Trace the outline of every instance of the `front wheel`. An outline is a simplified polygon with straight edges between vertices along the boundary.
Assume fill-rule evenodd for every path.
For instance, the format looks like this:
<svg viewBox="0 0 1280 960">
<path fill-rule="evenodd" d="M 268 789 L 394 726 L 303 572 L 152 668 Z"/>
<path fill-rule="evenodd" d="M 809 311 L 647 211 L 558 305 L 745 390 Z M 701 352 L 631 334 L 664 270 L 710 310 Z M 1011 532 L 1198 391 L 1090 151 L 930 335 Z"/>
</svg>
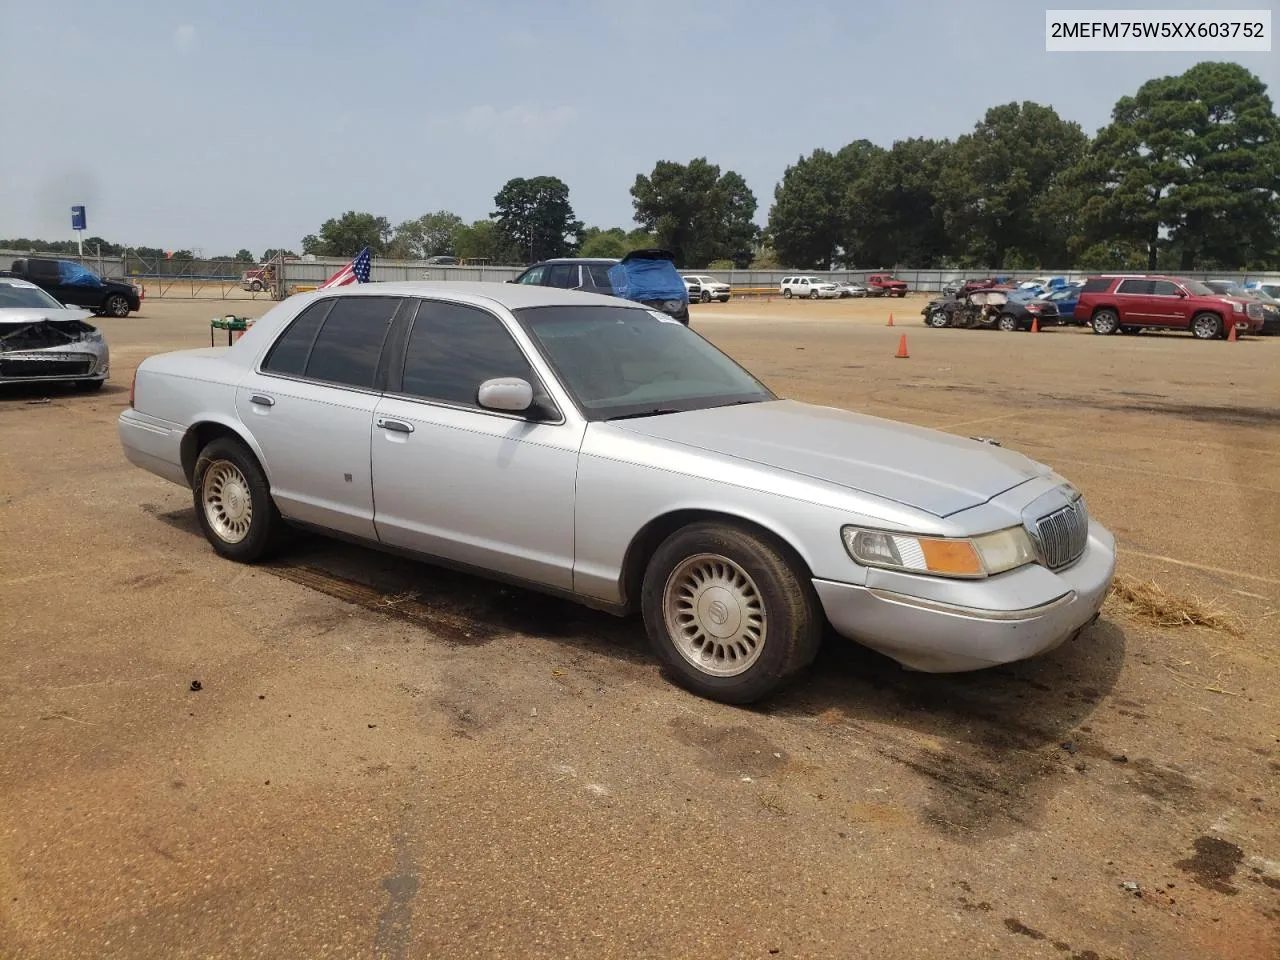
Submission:
<svg viewBox="0 0 1280 960">
<path fill-rule="evenodd" d="M 711 295 L 709 291 L 705 290 L 701 292 L 700 298 L 700 302 L 704 303 L 709 303 L 712 299 Z"/>
<path fill-rule="evenodd" d="M 674 681 L 695 693 L 724 703 L 747 704 L 776 692 L 812 663 L 821 641 L 823 618 L 808 578 L 779 547 L 767 539 L 726 523 L 695 523 L 672 534 L 652 556 L 643 580 L 641 606 L 650 644 Z"/>
<path fill-rule="evenodd" d="M 1209 313 L 1201 313 L 1192 318 L 1191 329 L 1194 336 L 1203 340 L 1215 339 L 1221 336 L 1223 328 L 1222 319 L 1215 314 Z"/>
<path fill-rule="evenodd" d="M 942 328 L 948 326 L 950 321 L 946 311 L 938 309 L 933 311 L 928 315 L 927 320 L 928 325 L 935 328 Z"/>
<path fill-rule="evenodd" d="M 127 299 L 123 296 L 117 294 L 109 297 L 104 301 L 103 308 L 104 312 L 108 315 L 119 318 L 127 317 L 130 311 L 129 305 Z"/>
<path fill-rule="evenodd" d="M 192 485 L 194 505 L 202 531 L 217 553 L 230 560 L 251 563 L 266 557 L 277 544 L 283 529 L 283 521 L 272 499 L 267 480 L 256 459 L 241 441 L 224 436 L 209 443 L 200 453 L 195 466 Z"/>
<path fill-rule="evenodd" d="M 809 294 L 809 299 L 818 299 L 820 295 L 817 290 L 811 290 Z"/>
<path fill-rule="evenodd" d="M 253 280 L 250 284 L 250 291 L 254 293 L 259 292 L 263 289 L 263 284 L 258 280 Z"/>
</svg>

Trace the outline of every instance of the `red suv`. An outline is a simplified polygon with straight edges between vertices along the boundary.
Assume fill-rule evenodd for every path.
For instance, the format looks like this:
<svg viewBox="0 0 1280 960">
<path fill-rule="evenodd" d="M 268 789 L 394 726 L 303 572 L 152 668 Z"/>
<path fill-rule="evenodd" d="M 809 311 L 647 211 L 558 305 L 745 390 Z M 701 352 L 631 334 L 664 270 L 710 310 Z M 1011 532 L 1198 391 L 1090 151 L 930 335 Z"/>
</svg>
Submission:
<svg viewBox="0 0 1280 960">
<path fill-rule="evenodd" d="M 1241 333 L 1258 333 L 1264 324 L 1261 304 L 1241 298 L 1221 295 L 1199 281 L 1163 276 L 1102 276 L 1089 278 L 1083 286 L 1073 315 L 1075 320 L 1089 323 L 1096 334 L 1112 334 L 1118 331 L 1133 332 L 1143 328 L 1160 328 L 1188 330 L 1196 337 L 1204 340 L 1226 337 L 1233 325 Z"/>
</svg>

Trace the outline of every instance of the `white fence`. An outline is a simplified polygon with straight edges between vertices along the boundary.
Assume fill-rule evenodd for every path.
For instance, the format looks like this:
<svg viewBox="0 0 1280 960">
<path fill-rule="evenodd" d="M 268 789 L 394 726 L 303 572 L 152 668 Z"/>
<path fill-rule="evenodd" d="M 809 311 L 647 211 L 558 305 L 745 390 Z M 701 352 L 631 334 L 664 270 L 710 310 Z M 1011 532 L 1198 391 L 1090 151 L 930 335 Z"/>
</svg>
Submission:
<svg viewBox="0 0 1280 960">
<path fill-rule="evenodd" d="M 998 276 L 1020 281 L 1037 276 L 1060 276 L 1070 280 L 1084 279 L 1101 271 L 1007 271 L 987 269 L 903 269 L 891 270 L 811 271 L 781 270 L 686 270 L 681 272 L 712 276 L 739 289 L 778 288 L 783 277 L 799 275 L 863 282 L 870 273 L 890 272 L 907 283 L 911 292 L 936 293 L 953 280 Z M 204 298 L 237 295 L 238 285 L 227 277 L 228 265 L 212 261 L 195 261 L 181 264 L 165 263 L 166 270 L 154 286 L 148 282 L 147 298 Z M 371 280 L 379 282 L 429 280 L 507 281 L 521 274 L 523 266 L 439 266 L 420 261 L 407 261 L 373 258 Z M 135 258 L 55 255 L 0 250 L 0 270 L 8 270 L 13 259 L 30 256 L 77 261 L 109 278 L 133 277 L 138 280 L 151 273 Z M 283 295 L 287 295 L 299 288 L 318 286 L 348 263 L 348 258 L 318 258 L 311 260 L 286 260 L 282 267 Z M 1198 279 L 1234 279 L 1243 283 L 1251 281 L 1280 282 L 1280 273 L 1270 272 L 1242 273 L 1214 271 L 1176 272 L 1179 276 Z M 249 269 L 256 265 L 240 264 L 235 267 Z"/>
</svg>

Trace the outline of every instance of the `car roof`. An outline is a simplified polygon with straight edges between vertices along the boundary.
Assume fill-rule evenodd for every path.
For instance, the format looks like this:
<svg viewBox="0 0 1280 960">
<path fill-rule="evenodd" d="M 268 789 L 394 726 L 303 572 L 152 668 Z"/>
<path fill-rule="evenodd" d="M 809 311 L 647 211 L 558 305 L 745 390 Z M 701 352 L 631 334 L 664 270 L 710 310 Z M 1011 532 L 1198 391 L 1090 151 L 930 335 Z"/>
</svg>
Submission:
<svg viewBox="0 0 1280 960">
<path fill-rule="evenodd" d="M 575 264 L 607 264 L 611 265 L 619 263 L 620 260 L 612 258 L 567 258 L 553 258 L 541 261 L 530 265 L 530 267 L 552 264 L 560 264 L 564 263 Z"/>
<path fill-rule="evenodd" d="M 424 297 L 437 296 L 476 304 L 495 303 L 510 309 L 539 306 L 598 305 L 606 301 L 613 305 L 643 307 L 636 302 L 608 295 L 582 292 L 538 285 L 488 281 L 397 281 L 353 284 L 342 287 L 314 291 L 298 295 L 315 300 L 327 296 L 413 296 Z"/>
</svg>

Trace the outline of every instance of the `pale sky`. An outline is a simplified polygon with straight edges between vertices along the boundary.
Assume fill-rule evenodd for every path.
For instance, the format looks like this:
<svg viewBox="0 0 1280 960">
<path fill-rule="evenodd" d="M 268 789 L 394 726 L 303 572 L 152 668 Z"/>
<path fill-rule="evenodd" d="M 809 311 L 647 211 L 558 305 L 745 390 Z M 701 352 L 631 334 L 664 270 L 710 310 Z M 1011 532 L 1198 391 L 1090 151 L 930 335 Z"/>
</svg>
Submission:
<svg viewBox="0 0 1280 960">
<path fill-rule="evenodd" d="M 120 0 L 14 0 L 0 18 L 0 88 L 6 96 L 0 155 L 0 236 L 72 240 L 69 206 L 87 204 L 90 233 L 128 244 L 197 249 L 209 255 L 292 246 L 327 218 L 353 208 L 399 221 L 442 208 L 472 220 L 491 213 L 493 197 L 508 178 L 550 174 L 565 180 L 577 215 L 589 224 L 632 226 L 630 185 L 660 158 L 685 162 L 699 155 L 742 174 L 756 195 L 763 224 L 781 172 L 803 154 L 865 138 L 884 146 L 912 136 L 953 137 L 968 131 L 989 106 L 1027 99 L 1047 104 L 1091 133 L 1106 122 L 1115 100 L 1151 77 L 1179 73 L 1201 59 L 1234 59 L 1255 72 L 1280 97 L 1280 54 L 1051 54 L 1044 51 L 1045 5 L 1018 0 L 901 0 L 877 5 L 798 0 L 791 2 L 556 0 L 546 3 L 311 0 L 305 3 Z M 1159 7 L 1241 9 L 1262 3 L 1164 2 Z"/>
</svg>

